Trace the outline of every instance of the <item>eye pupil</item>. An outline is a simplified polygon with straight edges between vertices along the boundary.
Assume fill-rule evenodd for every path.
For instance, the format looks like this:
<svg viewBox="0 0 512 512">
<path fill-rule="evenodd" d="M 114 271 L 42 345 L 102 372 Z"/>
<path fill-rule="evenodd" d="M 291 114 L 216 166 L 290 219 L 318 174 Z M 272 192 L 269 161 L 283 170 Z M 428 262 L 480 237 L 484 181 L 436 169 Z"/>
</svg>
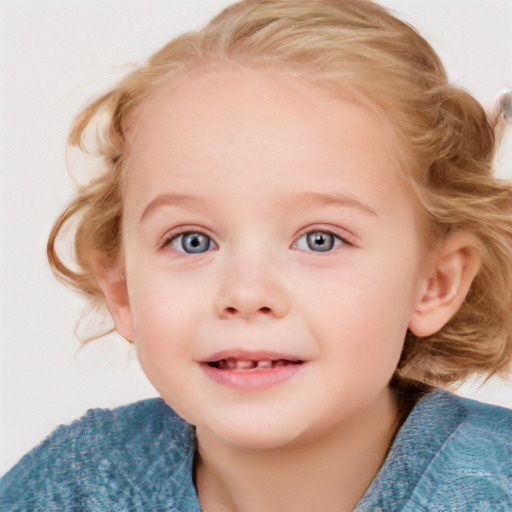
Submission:
<svg viewBox="0 0 512 512">
<path fill-rule="evenodd" d="M 307 235 L 307 244 L 309 248 L 314 251 L 327 251 L 331 250 L 334 246 L 335 242 L 334 236 L 328 233 L 322 232 L 312 232 Z"/>
</svg>

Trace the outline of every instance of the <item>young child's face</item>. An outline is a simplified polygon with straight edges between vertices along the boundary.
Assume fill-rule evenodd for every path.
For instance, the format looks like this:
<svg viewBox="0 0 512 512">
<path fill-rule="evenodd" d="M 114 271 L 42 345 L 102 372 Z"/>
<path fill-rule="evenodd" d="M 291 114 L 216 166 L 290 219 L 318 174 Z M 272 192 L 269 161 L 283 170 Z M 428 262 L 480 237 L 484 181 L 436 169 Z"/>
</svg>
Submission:
<svg viewBox="0 0 512 512">
<path fill-rule="evenodd" d="M 387 394 L 387 383 L 395 371 L 418 293 L 423 257 L 414 204 L 401 179 L 399 142 L 387 123 L 359 104 L 338 99 L 305 80 L 272 73 L 222 71 L 200 74 L 151 98 L 137 115 L 130 141 L 124 209 L 123 230 L 129 310 L 117 323 L 118 331 L 136 342 L 142 367 L 167 403 L 199 429 L 239 445 L 274 446 L 322 434 L 366 413 Z"/>
</svg>

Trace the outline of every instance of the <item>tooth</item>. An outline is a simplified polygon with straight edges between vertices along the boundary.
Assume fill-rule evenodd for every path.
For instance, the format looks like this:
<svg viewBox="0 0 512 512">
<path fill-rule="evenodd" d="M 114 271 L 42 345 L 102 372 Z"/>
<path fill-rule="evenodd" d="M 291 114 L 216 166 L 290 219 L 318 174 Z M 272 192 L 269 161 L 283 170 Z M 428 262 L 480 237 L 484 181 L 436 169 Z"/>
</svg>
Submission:
<svg viewBox="0 0 512 512">
<path fill-rule="evenodd" d="M 222 359 L 219 363 L 219 367 L 222 369 L 236 369 L 236 360 L 232 358 L 227 358 L 229 359 Z"/>
<path fill-rule="evenodd" d="M 242 370 L 263 369 L 279 368 L 280 367 L 292 364 L 300 364 L 300 361 L 291 361 L 283 359 L 273 360 L 238 360 L 232 356 L 228 358 L 225 358 L 211 364 L 222 370 Z"/>
<path fill-rule="evenodd" d="M 239 360 L 241 361 L 237 361 L 236 366 L 237 369 L 243 369 L 243 370 L 247 369 L 251 369 L 255 367 L 256 363 L 255 361 L 249 360 Z"/>
</svg>

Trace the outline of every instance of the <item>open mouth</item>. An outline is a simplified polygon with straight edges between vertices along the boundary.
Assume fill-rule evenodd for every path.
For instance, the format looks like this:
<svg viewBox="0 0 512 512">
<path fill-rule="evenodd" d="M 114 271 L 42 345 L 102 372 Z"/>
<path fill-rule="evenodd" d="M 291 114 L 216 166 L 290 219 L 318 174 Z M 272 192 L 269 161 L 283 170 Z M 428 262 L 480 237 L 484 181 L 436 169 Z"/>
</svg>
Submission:
<svg viewBox="0 0 512 512">
<path fill-rule="evenodd" d="M 222 370 L 244 370 L 248 371 L 253 370 L 267 370 L 292 365 L 299 365 L 303 363 L 303 361 L 297 360 L 296 361 L 283 359 L 271 360 L 241 360 L 234 358 L 226 358 L 216 361 L 207 362 L 209 366 Z"/>
<path fill-rule="evenodd" d="M 223 350 L 211 355 L 202 362 L 202 367 L 207 377 L 216 383 L 239 392 L 260 392 L 296 378 L 303 374 L 303 370 L 309 361 L 302 359 L 290 354 L 261 351 L 247 351 L 234 349 L 229 351 Z"/>
</svg>

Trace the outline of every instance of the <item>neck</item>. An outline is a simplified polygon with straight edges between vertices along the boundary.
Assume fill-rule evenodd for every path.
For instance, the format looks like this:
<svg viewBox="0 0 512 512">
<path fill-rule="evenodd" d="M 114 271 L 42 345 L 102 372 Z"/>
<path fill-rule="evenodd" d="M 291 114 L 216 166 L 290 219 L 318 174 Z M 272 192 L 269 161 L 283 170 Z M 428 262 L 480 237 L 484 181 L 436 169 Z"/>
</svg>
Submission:
<svg viewBox="0 0 512 512">
<path fill-rule="evenodd" d="M 353 509 L 378 471 L 387 453 L 397 428 L 398 408 L 390 390 L 386 389 L 375 401 L 356 417 L 319 435 L 274 449 L 264 450 L 249 449 L 231 445 L 207 432 L 197 431 L 199 451 L 196 468 L 196 482 L 199 497 L 203 511 L 223 512 L 272 510 L 289 511 L 323 511 L 328 510 L 349 511 Z"/>
</svg>

